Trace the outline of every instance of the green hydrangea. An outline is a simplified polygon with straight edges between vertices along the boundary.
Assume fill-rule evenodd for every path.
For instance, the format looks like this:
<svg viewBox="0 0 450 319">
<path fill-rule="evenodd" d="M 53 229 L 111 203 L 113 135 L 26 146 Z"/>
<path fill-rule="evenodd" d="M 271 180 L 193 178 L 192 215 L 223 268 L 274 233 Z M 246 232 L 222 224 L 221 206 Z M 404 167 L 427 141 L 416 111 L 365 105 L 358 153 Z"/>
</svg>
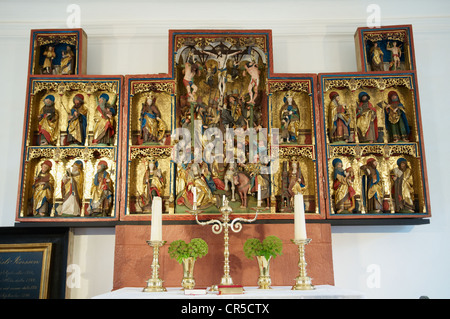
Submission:
<svg viewBox="0 0 450 319">
<path fill-rule="evenodd" d="M 189 257 L 193 257 L 195 259 L 204 257 L 208 252 L 208 245 L 203 239 L 199 238 L 193 238 L 188 245 L 184 240 L 176 240 L 171 243 L 168 250 L 170 257 L 177 260 L 180 263 L 182 263 L 182 260 Z"/>
<path fill-rule="evenodd" d="M 243 247 L 244 251 L 246 257 L 250 259 L 256 256 L 265 256 L 267 259 L 271 257 L 275 258 L 278 255 L 282 255 L 282 240 L 275 236 L 268 236 L 262 242 L 256 238 L 250 238 L 245 242 Z"/>
</svg>

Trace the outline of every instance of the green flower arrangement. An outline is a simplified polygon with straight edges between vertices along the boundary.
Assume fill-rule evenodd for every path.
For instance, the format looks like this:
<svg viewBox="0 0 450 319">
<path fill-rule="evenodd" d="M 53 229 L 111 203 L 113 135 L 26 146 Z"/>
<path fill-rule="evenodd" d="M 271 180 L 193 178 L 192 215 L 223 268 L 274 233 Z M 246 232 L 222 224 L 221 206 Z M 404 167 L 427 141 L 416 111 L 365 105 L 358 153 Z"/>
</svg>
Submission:
<svg viewBox="0 0 450 319">
<path fill-rule="evenodd" d="M 197 258 L 201 258 L 205 256 L 208 252 L 208 245 L 203 239 L 199 238 L 194 238 L 188 243 L 182 240 L 176 240 L 171 243 L 168 249 L 169 255 L 172 258 L 177 260 L 181 264 L 183 259 L 193 257 L 195 261 Z"/>
<path fill-rule="evenodd" d="M 251 238 L 247 239 L 244 245 L 243 249 L 246 257 L 251 259 L 255 256 L 264 256 L 267 260 L 271 257 L 275 258 L 278 255 L 282 255 L 282 247 L 283 245 L 281 239 L 276 236 L 267 236 L 262 242 L 256 238 Z"/>
</svg>

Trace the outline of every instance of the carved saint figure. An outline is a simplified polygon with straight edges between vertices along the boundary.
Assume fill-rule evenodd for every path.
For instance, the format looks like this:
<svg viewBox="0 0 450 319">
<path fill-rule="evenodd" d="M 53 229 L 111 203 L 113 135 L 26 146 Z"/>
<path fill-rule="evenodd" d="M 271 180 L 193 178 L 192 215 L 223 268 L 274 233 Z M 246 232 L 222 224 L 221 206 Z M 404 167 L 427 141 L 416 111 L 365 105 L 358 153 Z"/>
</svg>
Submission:
<svg viewBox="0 0 450 319">
<path fill-rule="evenodd" d="M 296 160 L 291 162 L 290 169 L 288 169 L 288 161 L 284 162 L 281 177 L 281 201 L 282 199 L 281 210 L 284 211 L 291 211 L 294 206 L 294 198 L 296 194 L 304 194 L 304 189 L 306 186 L 301 170 L 300 166 Z"/>
<path fill-rule="evenodd" d="M 289 182 L 288 191 L 291 197 L 291 205 L 293 208 L 293 200 L 295 195 L 298 194 L 304 194 L 304 189 L 306 186 L 304 178 L 299 165 L 297 161 L 293 161 L 291 164 L 291 169 L 290 169 L 288 178 Z"/>
<path fill-rule="evenodd" d="M 407 142 L 410 132 L 410 130 L 407 119 L 404 105 L 401 103 L 398 95 L 396 91 L 391 91 L 388 95 L 388 102 L 385 108 L 385 116 L 386 128 L 389 135 L 390 141 L 394 142 L 398 142 L 400 140 Z"/>
<path fill-rule="evenodd" d="M 335 158 L 332 163 L 334 168 L 333 177 L 334 200 L 336 213 L 341 213 L 345 211 L 352 212 L 355 207 L 355 191 L 353 187 L 354 177 L 354 173 L 352 168 L 350 167 L 345 170 L 344 171 L 342 162 L 339 158 Z"/>
<path fill-rule="evenodd" d="M 50 172 L 52 165 L 51 161 L 47 160 L 41 164 L 41 170 L 34 179 L 34 182 L 32 188 L 32 212 L 34 216 L 50 216 L 53 205 L 54 182 L 54 178 Z"/>
<path fill-rule="evenodd" d="M 97 171 L 94 177 L 91 189 L 91 197 L 90 204 L 88 208 L 88 212 L 92 215 L 106 216 L 110 216 L 112 206 L 114 189 L 113 188 L 113 182 L 108 171 L 107 172 L 108 164 L 104 161 L 100 161 L 97 166 Z"/>
<path fill-rule="evenodd" d="M 116 114 L 116 110 L 113 104 L 108 103 L 109 99 L 108 94 L 104 93 L 100 95 L 98 100 L 98 104 L 94 114 L 93 141 L 92 139 L 93 144 L 104 144 L 109 145 L 112 143 L 115 132 L 115 124 L 114 117 Z"/>
<path fill-rule="evenodd" d="M 249 173 L 250 181 L 250 186 L 247 193 L 254 193 L 257 198 L 258 195 L 258 189 L 262 190 L 261 191 L 261 200 L 266 199 L 266 208 L 269 208 L 270 190 L 270 178 L 268 174 L 264 173 L 263 168 L 264 164 L 260 160 L 258 154 L 255 155 L 256 160 L 247 164 L 238 164 L 242 166 L 246 165 L 245 166 L 245 170 Z"/>
<path fill-rule="evenodd" d="M 249 127 L 250 116 L 250 112 L 249 107 L 245 107 L 242 98 L 239 98 L 238 94 L 236 92 L 235 94 L 231 94 L 226 97 L 227 104 L 228 104 L 231 109 L 231 113 L 233 118 L 233 121 L 235 128 L 244 128 L 244 129 Z"/>
<path fill-rule="evenodd" d="M 280 112 L 281 130 L 281 138 L 286 142 L 299 142 L 300 132 L 300 114 L 299 109 L 293 97 L 294 97 L 292 93 L 288 92 L 283 99 L 284 104 L 281 108 Z"/>
<path fill-rule="evenodd" d="M 339 94 L 336 92 L 331 92 L 329 96 L 331 101 L 329 105 L 330 119 L 330 140 L 332 143 L 342 141 L 348 142 L 350 134 L 350 117 L 347 110 L 347 106 L 343 103 L 341 101 Z"/>
<path fill-rule="evenodd" d="M 148 162 L 148 166 L 144 175 L 143 179 L 144 191 L 140 198 L 140 205 L 143 212 L 150 212 L 152 205 L 154 197 L 164 197 L 164 186 L 165 182 L 160 168 L 158 168 L 159 165 L 157 160 L 151 159 Z"/>
<path fill-rule="evenodd" d="M 84 96 L 81 94 L 77 94 L 73 99 L 73 106 L 68 116 L 67 139 L 67 144 L 73 144 L 84 145 L 86 139 L 87 117 L 87 110 L 84 106 Z"/>
<path fill-rule="evenodd" d="M 73 164 L 71 169 L 67 169 L 66 173 L 63 177 L 61 187 L 61 191 L 63 199 L 63 202 L 60 209 L 59 208 L 57 213 L 67 215 L 80 216 L 83 208 L 83 186 L 84 180 L 83 165 L 83 161 L 77 160 Z"/>
<path fill-rule="evenodd" d="M 55 107 L 55 99 L 53 95 L 47 95 L 44 99 L 44 105 L 42 109 L 38 118 L 39 124 L 38 130 L 39 132 L 39 144 L 44 146 L 45 145 L 55 145 L 58 137 L 59 136 L 58 127 L 59 114 Z"/>
<path fill-rule="evenodd" d="M 253 104 L 254 104 L 256 98 L 258 94 L 258 89 L 260 78 L 259 80 L 260 75 L 260 71 L 258 67 L 258 65 L 253 57 L 252 56 L 252 61 L 245 64 L 245 68 L 246 72 L 251 76 L 250 82 L 248 86 L 248 91 L 250 98 L 251 99 L 247 102 Z M 244 75 L 245 77 L 245 73 L 244 71 Z"/>
<path fill-rule="evenodd" d="M 226 165 L 223 154 L 215 154 L 213 162 L 210 165 L 211 177 L 214 182 L 216 189 L 221 190 L 225 190 L 225 185 L 224 181 L 226 170 Z"/>
<path fill-rule="evenodd" d="M 193 163 L 191 166 L 189 171 L 186 176 L 186 182 L 185 186 L 177 200 L 177 205 L 184 205 L 188 207 L 188 208 L 192 208 L 194 203 L 194 194 L 193 189 L 195 186 L 196 194 L 196 199 L 197 207 L 201 208 L 205 208 L 212 205 L 216 204 L 216 197 L 213 195 L 205 177 L 202 173 L 201 168 L 198 163 Z"/>
<path fill-rule="evenodd" d="M 361 92 L 358 97 L 359 99 L 359 103 L 357 103 L 356 117 L 356 121 L 359 141 L 363 143 L 372 143 L 377 141 L 378 137 L 378 123 L 376 110 L 374 106 L 369 102 L 370 96 L 365 92 Z"/>
<path fill-rule="evenodd" d="M 52 74 L 53 70 L 53 60 L 56 56 L 56 54 L 53 46 L 49 46 L 44 52 L 43 55 L 45 59 L 44 60 L 42 72 L 44 74 Z"/>
<path fill-rule="evenodd" d="M 74 64 L 73 62 L 74 58 L 74 54 L 70 46 L 67 46 L 66 51 L 63 51 L 62 53 L 61 66 L 60 64 L 61 70 L 61 74 L 65 75 L 72 74 L 73 74 L 74 69 Z"/>
<path fill-rule="evenodd" d="M 234 116 L 232 108 L 232 104 L 233 104 L 231 99 L 229 95 L 226 98 L 226 102 L 220 107 L 219 107 L 221 115 L 221 123 L 223 127 L 222 128 L 222 132 L 225 133 L 226 129 L 229 128 L 233 128 L 235 123 Z"/>
<path fill-rule="evenodd" d="M 200 75 L 200 68 L 198 64 L 194 61 L 194 57 L 192 51 L 190 51 L 187 60 L 184 65 L 184 69 L 183 72 L 184 74 L 183 83 L 186 88 L 188 95 L 188 101 L 191 102 L 195 102 L 196 99 L 195 95 L 198 89 L 197 85 L 194 82 L 194 78 L 196 75 Z"/>
<path fill-rule="evenodd" d="M 388 43 L 387 46 L 387 50 L 390 51 L 391 51 L 391 55 L 390 70 L 395 70 L 400 69 L 400 66 L 401 60 L 400 60 L 402 52 L 401 51 L 401 47 L 399 46 L 397 46 L 397 42 L 395 41 L 391 42 L 393 43 Z"/>
<path fill-rule="evenodd" d="M 165 122 L 161 118 L 161 114 L 158 107 L 155 103 L 156 99 L 151 93 L 142 105 L 140 121 L 141 121 L 141 137 L 144 143 L 160 142 L 164 136 L 166 130 L 166 126 Z"/>
<path fill-rule="evenodd" d="M 375 71 L 384 71 L 384 67 L 383 60 L 384 54 L 380 47 L 379 47 L 377 42 L 373 42 L 373 46 L 370 50 L 370 54 L 372 70 Z"/>
<path fill-rule="evenodd" d="M 373 158 L 367 159 L 366 165 L 361 166 L 360 168 L 362 176 L 362 193 L 363 203 L 365 210 L 369 213 L 380 213 L 382 209 L 383 194 L 382 183 L 379 172 L 377 169 L 377 161 Z"/>
<path fill-rule="evenodd" d="M 414 197 L 413 180 L 411 169 L 408 164 L 407 160 L 403 158 L 399 158 L 397 161 L 397 167 L 394 168 L 391 173 L 391 177 L 393 181 L 392 196 L 394 208 L 396 212 L 414 212 L 414 208 L 413 199 Z"/>
</svg>

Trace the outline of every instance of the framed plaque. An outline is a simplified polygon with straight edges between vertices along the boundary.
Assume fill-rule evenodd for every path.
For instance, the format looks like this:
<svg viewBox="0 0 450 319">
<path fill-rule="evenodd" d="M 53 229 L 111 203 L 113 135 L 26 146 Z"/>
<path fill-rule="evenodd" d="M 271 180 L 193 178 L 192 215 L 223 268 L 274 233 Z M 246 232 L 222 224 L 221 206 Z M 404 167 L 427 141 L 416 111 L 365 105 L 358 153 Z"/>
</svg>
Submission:
<svg viewBox="0 0 450 319">
<path fill-rule="evenodd" d="M 52 243 L 31 243 L 27 244 L 0 244 L 0 298 L 5 299 L 46 299 L 48 295 L 49 272 L 50 268 L 51 253 Z"/>
</svg>

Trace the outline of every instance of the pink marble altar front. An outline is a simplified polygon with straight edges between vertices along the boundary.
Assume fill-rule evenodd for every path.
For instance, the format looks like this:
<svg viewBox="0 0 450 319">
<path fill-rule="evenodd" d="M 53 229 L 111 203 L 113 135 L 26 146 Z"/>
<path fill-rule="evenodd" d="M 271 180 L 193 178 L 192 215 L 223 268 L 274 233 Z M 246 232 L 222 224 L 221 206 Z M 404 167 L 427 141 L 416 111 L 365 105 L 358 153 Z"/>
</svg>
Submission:
<svg viewBox="0 0 450 319">
<path fill-rule="evenodd" d="M 297 246 L 290 241 L 294 236 L 294 224 L 244 224 L 241 233 L 230 232 L 230 273 L 234 283 L 245 286 L 256 286 L 259 271 L 256 259 L 251 260 L 246 258 L 243 251 L 244 242 L 249 238 L 257 237 L 261 240 L 270 235 L 278 236 L 283 242 L 283 254 L 271 261 L 270 272 L 273 286 L 289 286 L 294 284 L 294 280 L 298 273 L 298 262 L 299 258 Z M 163 240 L 167 241 L 166 245 L 162 247 L 160 257 L 160 276 L 166 287 L 180 287 L 183 273 L 181 265 L 175 260 L 170 258 L 168 252 L 169 245 L 172 241 L 180 239 L 188 242 L 193 238 L 200 237 L 208 243 L 209 251 L 206 256 L 196 261 L 194 275 L 196 282 L 196 287 L 207 287 L 219 283 L 223 274 L 224 254 L 224 242 L 223 233 L 217 235 L 213 233 L 210 226 L 188 225 L 163 225 Z M 152 249 L 146 242 L 150 237 L 150 225 L 118 225 L 116 229 L 116 242 L 113 290 L 125 287 L 144 287 L 147 280 L 151 277 Z M 326 223 L 307 223 L 307 236 L 313 240 L 306 248 L 307 271 L 314 285 L 334 285 L 334 278 L 332 257 L 331 226 Z"/>
</svg>

